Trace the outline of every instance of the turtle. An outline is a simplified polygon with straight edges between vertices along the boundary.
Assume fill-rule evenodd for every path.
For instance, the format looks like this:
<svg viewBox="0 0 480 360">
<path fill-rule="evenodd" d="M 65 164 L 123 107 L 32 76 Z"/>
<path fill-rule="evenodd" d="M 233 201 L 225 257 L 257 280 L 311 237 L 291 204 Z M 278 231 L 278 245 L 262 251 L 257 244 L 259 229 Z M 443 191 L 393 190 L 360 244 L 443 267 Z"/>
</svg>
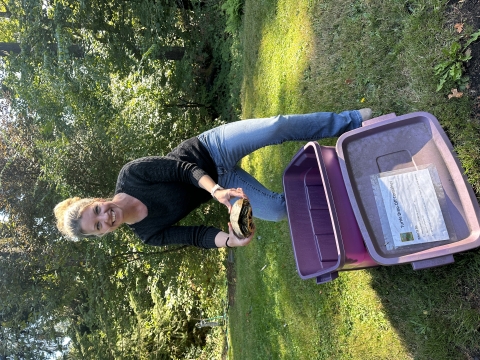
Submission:
<svg viewBox="0 0 480 360">
<path fill-rule="evenodd" d="M 236 201 L 232 206 L 230 214 L 230 222 L 232 225 L 233 231 L 236 237 L 240 239 L 244 239 L 249 237 L 253 233 L 255 226 L 253 221 L 253 217 L 252 208 L 248 199 L 243 198 Z"/>
</svg>

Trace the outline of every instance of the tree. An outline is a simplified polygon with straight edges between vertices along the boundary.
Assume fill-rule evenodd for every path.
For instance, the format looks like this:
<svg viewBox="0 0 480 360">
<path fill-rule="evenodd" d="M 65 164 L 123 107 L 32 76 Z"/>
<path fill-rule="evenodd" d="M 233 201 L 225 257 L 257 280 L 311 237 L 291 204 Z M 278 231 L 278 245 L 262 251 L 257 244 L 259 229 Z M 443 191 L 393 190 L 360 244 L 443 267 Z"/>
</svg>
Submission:
<svg viewBox="0 0 480 360">
<path fill-rule="evenodd" d="M 4 0 L 0 1 L 0 17 L 7 18 L 9 18 L 11 15 L 10 11 L 9 11 L 7 6 L 5 2 L 3 1 Z"/>
<path fill-rule="evenodd" d="M 18 22 L 10 18 L 12 14 L 8 11 L 0 11 L 0 40 L 5 42 L 10 41 L 16 41 L 16 34 L 18 34 Z M 0 10 L 2 10 L 1 5 L 0 6 Z"/>
<path fill-rule="evenodd" d="M 155 49 L 155 55 L 154 55 L 156 59 L 173 60 L 180 60 L 184 57 L 185 53 L 185 48 L 178 46 L 174 46 L 170 47 L 162 47 Z M 0 56 L 6 56 L 10 54 L 20 54 L 22 50 L 22 47 L 20 43 L 10 43 L 0 42 Z M 68 53 L 74 57 L 79 58 L 84 57 L 86 51 L 81 46 L 77 45 L 69 45 L 68 48 Z M 47 48 L 49 52 L 56 54 L 58 49 L 58 44 L 48 44 Z M 32 51 L 32 47 L 26 47 L 24 51 L 28 53 Z M 141 54 L 137 49 L 134 54 L 141 59 Z"/>
<path fill-rule="evenodd" d="M 50 2 L 9 0 L 11 17 L 0 22 L 18 22 L 19 26 L 10 38 L 0 38 L 5 43 L 18 45 L 12 56 L 4 56 L 1 60 L 6 71 L 1 85 L 12 112 L 0 127 L 0 208 L 7 216 L 0 228 L 0 290 L 1 336 L 8 340 L 10 355 L 52 349 L 58 338 L 66 335 L 73 339 L 70 346 L 72 358 L 136 358 L 141 353 L 147 358 L 168 358 L 172 347 L 179 358 L 191 346 L 202 346 L 202 335 L 194 333 L 192 317 L 199 315 L 199 307 L 213 298 L 214 278 L 220 275 L 221 254 L 188 249 L 165 250 L 144 246 L 127 228 L 106 237 L 73 243 L 61 237 L 54 225 L 52 210 L 57 201 L 73 195 L 111 196 L 119 169 L 127 161 L 140 156 L 164 154 L 181 141 L 215 125 L 208 107 L 206 91 L 195 81 L 193 69 L 198 69 L 205 47 L 199 45 L 209 38 L 198 25 L 211 25 L 202 20 L 202 10 L 190 10 L 197 2 L 179 4 L 173 1 L 74 1 Z M 185 223 L 205 221 L 212 225 L 226 224 L 226 214 L 217 210 L 217 204 L 210 204 L 194 213 Z M 74 44 L 83 50 L 84 57 L 72 56 L 68 49 Z M 171 301 L 167 306 L 164 299 L 168 295 Z"/>
</svg>

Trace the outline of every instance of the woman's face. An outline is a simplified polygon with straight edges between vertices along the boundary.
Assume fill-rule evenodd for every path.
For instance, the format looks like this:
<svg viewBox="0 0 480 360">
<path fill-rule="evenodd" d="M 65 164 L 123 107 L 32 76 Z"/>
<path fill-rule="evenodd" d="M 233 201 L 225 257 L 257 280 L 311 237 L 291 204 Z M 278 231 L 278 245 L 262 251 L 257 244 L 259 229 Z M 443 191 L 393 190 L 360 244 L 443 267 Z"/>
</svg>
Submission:
<svg viewBox="0 0 480 360">
<path fill-rule="evenodd" d="M 95 235 L 100 236 L 115 230 L 123 223 L 123 211 L 114 203 L 110 201 L 96 201 L 84 208 L 81 214 L 80 225 L 81 225 L 82 233 L 88 235 Z"/>
</svg>

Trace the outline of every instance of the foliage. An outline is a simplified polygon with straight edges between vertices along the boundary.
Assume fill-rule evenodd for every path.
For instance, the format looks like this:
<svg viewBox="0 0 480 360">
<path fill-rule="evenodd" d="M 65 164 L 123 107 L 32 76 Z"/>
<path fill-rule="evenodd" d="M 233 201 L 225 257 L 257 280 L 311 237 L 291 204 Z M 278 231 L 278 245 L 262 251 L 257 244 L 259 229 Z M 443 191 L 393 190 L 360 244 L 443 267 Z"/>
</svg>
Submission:
<svg viewBox="0 0 480 360">
<path fill-rule="evenodd" d="M 222 4 L 221 9 L 226 12 L 227 18 L 226 27 L 225 31 L 229 33 L 233 34 L 237 33 L 240 27 L 242 21 L 243 9 L 245 0 L 227 0 Z"/>
<path fill-rule="evenodd" d="M 447 59 L 439 64 L 435 66 L 435 74 L 440 76 L 440 81 L 437 87 L 437 91 L 440 91 L 448 80 L 460 89 L 464 89 L 469 80 L 469 77 L 465 75 L 465 63 L 471 59 L 471 53 L 468 47 L 480 37 L 480 29 L 478 31 L 472 34 L 463 46 L 457 41 L 452 42 L 450 48 L 442 50 Z"/>
<path fill-rule="evenodd" d="M 0 18 L 0 42 L 15 42 L 16 36 L 16 34 L 18 30 L 18 24 L 14 21 L 7 18 Z"/>
<path fill-rule="evenodd" d="M 125 162 L 141 156 L 165 154 L 181 141 L 223 122 L 236 119 L 237 111 L 230 106 L 238 100 L 230 92 L 230 38 L 224 35 L 225 19 L 216 1 L 72 1 L 50 2 L 9 0 L 10 22 L 19 26 L 8 40 L 21 43 L 22 53 L 2 58 L 3 119 L 0 128 L 0 210 L 4 216 L 0 230 L 1 312 L 1 356 L 42 359 L 57 351 L 67 353 L 63 340 L 68 339 L 69 358 L 125 358 L 180 359 L 188 355 L 201 357 L 222 351 L 223 337 L 216 335 L 219 330 L 197 329 L 194 325 L 200 318 L 214 316 L 223 311 L 222 301 L 225 297 L 223 252 L 178 248 L 153 248 L 143 245 L 127 228 L 103 238 L 74 243 L 60 237 L 54 226 L 52 210 L 57 201 L 69 196 L 111 196 L 119 169 Z M 219 227 L 226 227 L 226 210 L 213 202 L 184 219 L 184 224 L 206 223 Z M 83 50 L 83 56 L 68 51 L 76 44 Z"/>
</svg>

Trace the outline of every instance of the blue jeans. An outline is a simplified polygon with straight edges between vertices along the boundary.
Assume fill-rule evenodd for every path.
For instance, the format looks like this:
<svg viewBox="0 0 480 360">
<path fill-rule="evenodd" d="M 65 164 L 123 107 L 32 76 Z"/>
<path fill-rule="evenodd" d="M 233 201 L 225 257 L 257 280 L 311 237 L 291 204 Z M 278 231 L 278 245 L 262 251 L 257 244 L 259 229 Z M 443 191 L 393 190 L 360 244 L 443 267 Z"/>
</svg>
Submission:
<svg viewBox="0 0 480 360">
<path fill-rule="evenodd" d="M 240 187 L 248 197 L 252 206 L 254 216 L 260 219 L 274 221 L 280 221 L 287 216 L 284 194 L 275 193 L 266 188 L 252 176 L 237 165 L 240 159 L 260 148 L 270 145 L 280 144 L 286 141 L 312 141 L 328 137 L 336 137 L 347 131 L 360 127 L 362 122 L 361 114 L 356 110 L 339 113 L 322 112 L 300 115 L 282 115 L 270 118 L 244 120 L 226 124 L 207 131 L 197 137 L 208 150 L 217 167 L 218 177 L 218 183 L 224 188 L 235 188 Z"/>
</svg>

